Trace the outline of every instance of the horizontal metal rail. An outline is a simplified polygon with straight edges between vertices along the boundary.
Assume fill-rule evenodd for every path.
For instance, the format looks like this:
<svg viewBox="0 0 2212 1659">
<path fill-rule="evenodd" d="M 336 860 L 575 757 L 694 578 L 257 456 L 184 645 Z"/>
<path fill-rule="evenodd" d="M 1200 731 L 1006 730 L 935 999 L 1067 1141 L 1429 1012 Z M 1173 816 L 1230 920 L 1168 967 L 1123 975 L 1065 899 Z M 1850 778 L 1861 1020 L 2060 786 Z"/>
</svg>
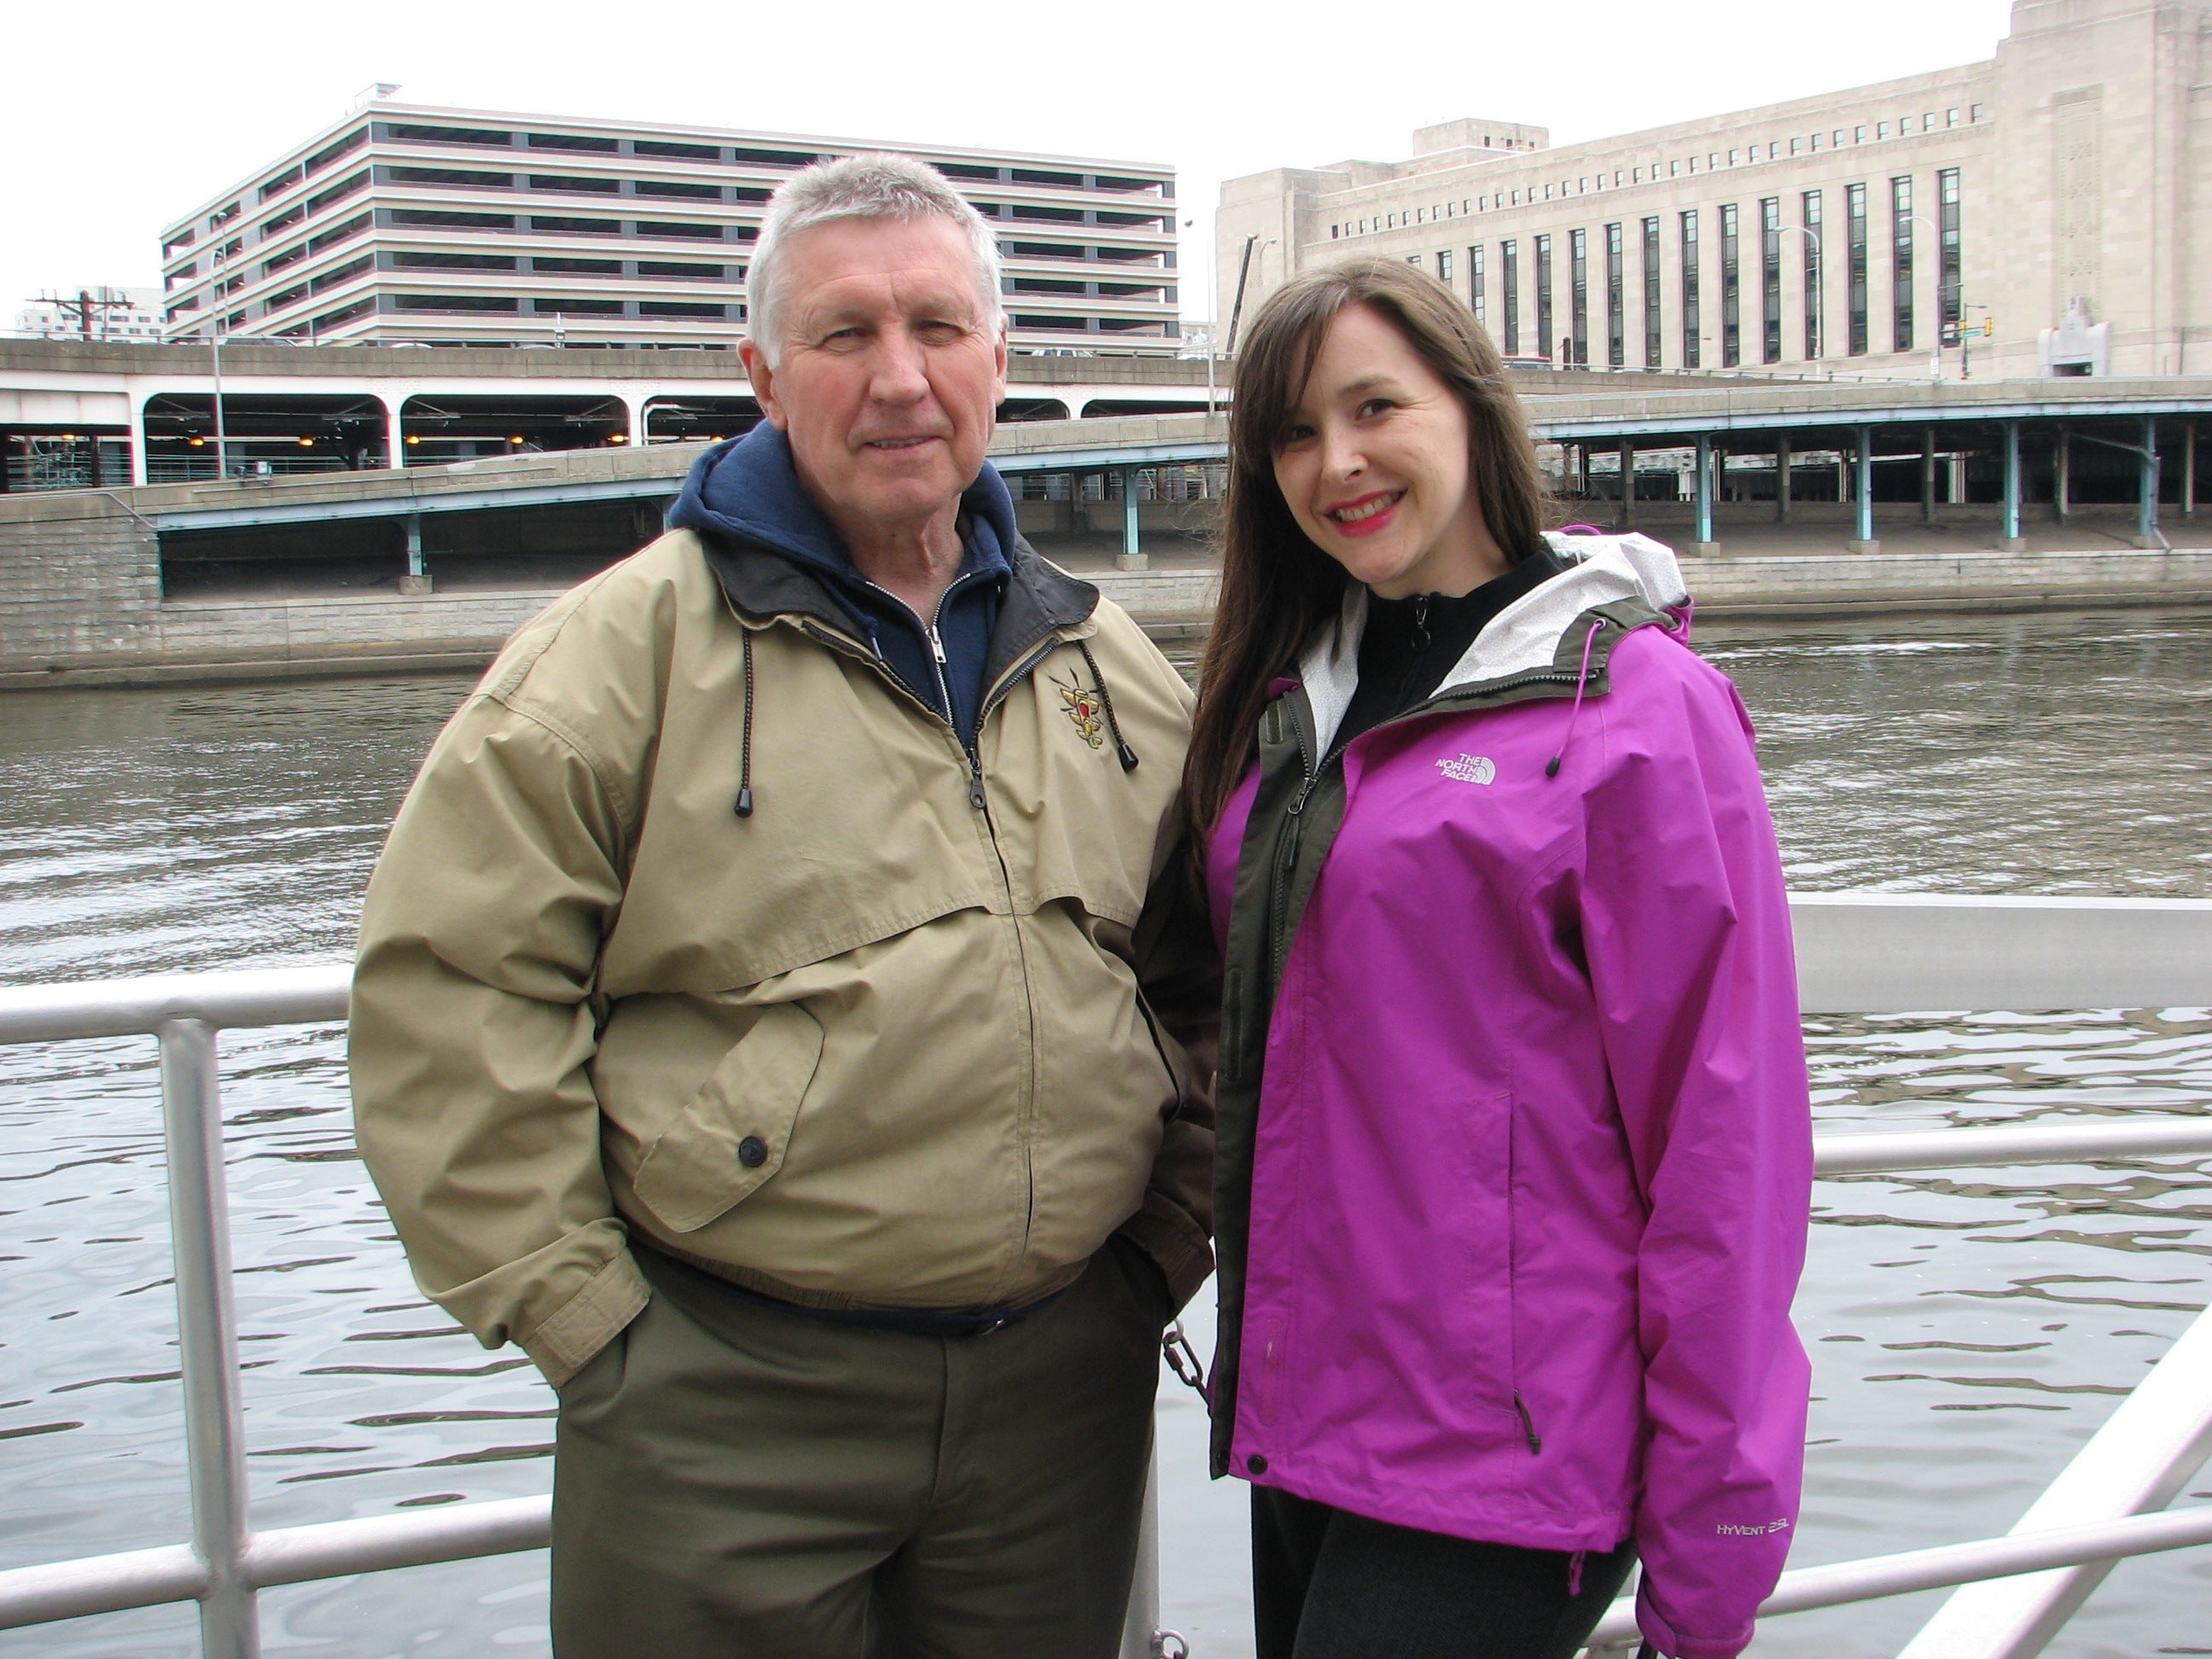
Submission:
<svg viewBox="0 0 2212 1659">
<path fill-rule="evenodd" d="M 347 1015 L 350 971 L 341 965 L 0 988 L 0 1045 L 154 1034 L 161 1043 L 194 1518 L 194 1542 L 0 1571 L 0 1629 L 185 1600 L 201 1603 L 203 1652 L 212 1659 L 252 1659 L 259 1652 L 256 1593 L 271 1586 L 544 1547 L 550 1528 L 550 1499 L 524 1498 L 256 1533 L 249 1527 L 215 1044 L 218 1030 L 340 1021 Z M 1988 898 L 1886 894 L 1793 895 L 1802 1002 L 1809 1012 L 2191 1006 L 2212 1001 L 2212 902 Z M 1787 1612 L 2212 1541 L 2212 1510 L 2014 1535 L 1787 1573 L 1763 1613 Z M 1825 1176 L 2212 1154 L 2212 1119 L 2126 1117 L 2057 1126 L 1818 1136 L 1814 1166 Z M 1630 1639 L 1626 1607 L 1615 1607 L 1596 1639 Z"/>
<path fill-rule="evenodd" d="M 2030 1534 L 2021 1534 L 1786 1571 L 1758 1613 L 1760 1619 L 2094 1562 L 2102 1562 L 2212 1543 L 2212 1505 Z M 1589 1640 L 1592 1650 L 1633 1646 L 1638 1639 L 1632 1602 L 1624 1600 L 1612 1606 Z"/>
</svg>

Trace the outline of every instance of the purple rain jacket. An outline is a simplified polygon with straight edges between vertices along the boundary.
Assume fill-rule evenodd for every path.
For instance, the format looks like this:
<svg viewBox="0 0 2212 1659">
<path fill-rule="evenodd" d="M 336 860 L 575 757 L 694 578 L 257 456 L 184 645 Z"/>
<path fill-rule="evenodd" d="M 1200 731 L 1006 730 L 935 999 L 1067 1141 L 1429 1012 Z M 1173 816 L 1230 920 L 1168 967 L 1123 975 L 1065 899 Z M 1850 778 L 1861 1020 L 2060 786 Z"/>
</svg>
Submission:
<svg viewBox="0 0 2212 1659">
<path fill-rule="evenodd" d="M 1353 585 L 1340 617 L 1264 714 L 1257 757 L 1209 842 L 1208 881 L 1226 957 L 1216 1178 L 1220 1323 L 1212 1382 L 1213 1468 L 1384 1522 L 1473 1539 L 1571 1553 L 1609 1552 L 1632 1534 L 1644 1567 L 1638 1622 L 1660 1651 L 1685 1659 L 1734 1659 L 1783 1565 L 1797 1517 L 1810 1369 L 1789 1317 L 1809 1221 L 1810 1115 L 1786 895 L 1747 715 L 1729 681 L 1680 642 L 1687 597 L 1668 550 L 1635 537 L 1552 539 L 1576 564 L 1498 614 L 1430 700 L 1326 757 L 1353 690 L 1366 590 Z"/>
</svg>

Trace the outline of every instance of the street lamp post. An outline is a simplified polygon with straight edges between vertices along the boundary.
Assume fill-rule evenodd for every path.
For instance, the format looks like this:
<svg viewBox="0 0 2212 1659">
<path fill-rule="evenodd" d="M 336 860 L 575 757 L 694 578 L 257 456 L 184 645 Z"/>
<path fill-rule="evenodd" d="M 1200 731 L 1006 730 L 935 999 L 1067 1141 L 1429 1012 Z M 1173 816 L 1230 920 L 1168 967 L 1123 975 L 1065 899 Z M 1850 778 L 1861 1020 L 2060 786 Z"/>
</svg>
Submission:
<svg viewBox="0 0 2212 1659">
<path fill-rule="evenodd" d="M 1941 227 L 1923 216 L 1915 213 L 1905 215 L 1905 222 L 1925 225 L 1934 233 L 1937 266 L 1937 283 L 1938 307 L 1931 349 L 1931 380 L 1940 382 L 1942 375 L 1942 326 L 1941 266 L 1942 234 Z"/>
<path fill-rule="evenodd" d="M 1794 231 L 1806 238 L 1821 270 L 1825 270 L 1825 254 L 1820 234 L 1808 226 L 1784 224 L 1779 227 L 1780 233 Z M 1808 360 L 1817 365 L 1825 356 L 1826 331 L 1824 313 L 1816 332 L 1819 351 Z"/>
</svg>

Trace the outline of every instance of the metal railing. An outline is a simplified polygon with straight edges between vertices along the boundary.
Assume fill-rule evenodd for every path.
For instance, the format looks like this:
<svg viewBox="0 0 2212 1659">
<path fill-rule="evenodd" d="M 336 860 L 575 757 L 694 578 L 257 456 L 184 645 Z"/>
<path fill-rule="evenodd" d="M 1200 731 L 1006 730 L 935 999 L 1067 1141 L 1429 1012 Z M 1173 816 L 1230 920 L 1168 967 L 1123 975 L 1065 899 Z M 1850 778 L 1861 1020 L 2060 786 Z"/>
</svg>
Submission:
<svg viewBox="0 0 2212 1659">
<path fill-rule="evenodd" d="M 257 1532 L 249 1516 L 216 1039 L 220 1029 L 337 1022 L 348 1011 L 349 969 L 325 968 L 178 975 L 0 990 L 0 1045 L 152 1034 L 158 1041 L 191 1500 L 191 1542 L 0 1571 L 0 1630 L 165 1603 L 198 1601 L 205 1659 L 254 1659 L 260 1650 L 257 1593 L 280 1585 L 540 1548 L 549 1541 L 550 1499 L 523 1498 Z M 2176 1006 L 2212 1001 L 2212 902 L 1838 894 L 1792 896 L 1802 1000 L 1808 1012 L 1882 1012 L 1932 1009 Z M 2157 1514 L 2212 1450 L 2212 1312 L 2176 1344 L 2047 1494 L 2076 1525 L 2044 1525 L 2042 1504 L 2008 1536 L 1789 1571 L 1761 1617 L 1946 1586 L 2010 1578 L 2000 1604 L 1978 1603 L 1965 1638 L 1937 1638 L 1942 1616 L 1909 1651 L 1914 1659 L 2029 1659 L 2118 1558 L 2212 1542 L 2212 1508 Z M 2212 1153 L 2212 1117 L 1818 1137 L 1814 1167 L 1825 1175 Z M 1149 1499 L 1123 1656 L 1159 1655 L 1157 1503 Z M 1612 1608 L 1591 1640 L 1595 1649 L 1633 1643 L 1633 1609 L 1625 1601 Z M 2096 1471 L 2105 1489 L 2082 1498 L 2088 1477 Z"/>
</svg>

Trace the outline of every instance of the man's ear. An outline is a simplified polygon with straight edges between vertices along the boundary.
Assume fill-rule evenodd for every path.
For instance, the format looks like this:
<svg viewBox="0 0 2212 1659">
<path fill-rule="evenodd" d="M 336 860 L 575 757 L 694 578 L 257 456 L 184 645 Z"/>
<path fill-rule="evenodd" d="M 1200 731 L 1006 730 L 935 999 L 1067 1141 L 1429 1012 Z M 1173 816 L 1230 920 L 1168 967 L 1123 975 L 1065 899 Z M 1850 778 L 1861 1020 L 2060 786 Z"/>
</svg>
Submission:
<svg viewBox="0 0 2212 1659">
<path fill-rule="evenodd" d="M 994 365 L 996 378 L 996 402 L 1003 402 L 1007 395 L 1007 377 L 1009 360 L 1009 322 L 1003 314 L 994 344 Z"/>
<path fill-rule="evenodd" d="M 775 393 L 775 370 L 769 365 L 764 351 L 748 336 L 738 342 L 738 353 L 755 397 L 763 411 L 763 416 L 780 431 L 787 429 L 787 420 Z M 1004 374 L 1004 345 L 1000 349 L 1002 380 Z"/>
</svg>

